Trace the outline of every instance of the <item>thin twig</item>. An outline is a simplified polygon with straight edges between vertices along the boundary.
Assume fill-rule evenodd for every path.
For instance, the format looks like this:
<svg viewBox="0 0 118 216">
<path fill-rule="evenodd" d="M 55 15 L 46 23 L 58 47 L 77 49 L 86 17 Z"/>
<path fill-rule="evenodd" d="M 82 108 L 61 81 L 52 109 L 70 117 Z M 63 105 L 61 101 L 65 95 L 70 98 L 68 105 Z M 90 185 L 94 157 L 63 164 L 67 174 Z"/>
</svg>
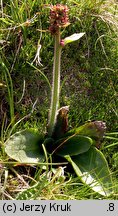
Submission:
<svg viewBox="0 0 118 216">
<path fill-rule="evenodd" d="M 24 180 L 22 176 L 17 173 L 15 169 L 11 167 L 11 169 L 10 167 L 11 171 L 15 173 L 15 174 L 18 178 L 19 179 L 23 182 L 26 187 L 29 187 L 29 184 Z"/>
<path fill-rule="evenodd" d="M 18 55 L 23 41 L 22 35 L 20 35 L 20 37 L 18 47 L 16 51 L 15 57 L 14 58 L 13 63 L 11 67 L 10 74 L 12 72 L 16 61 Z"/>
<path fill-rule="evenodd" d="M 13 131 L 19 123 L 25 119 L 30 117 L 34 110 L 37 102 L 39 100 L 37 99 L 36 99 L 32 107 L 32 108 L 31 112 L 16 122 L 13 126 L 10 132 L 8 138 L 12 133 Z"/>
<path fill-rule="evenodd" d="M 25 79 L 23 82 L 23 89 L 21 97 L 19 100 L 19 101 L 16 102 L 16 104 L 19 104 L 22 100 L 24 96 L 25 92 L 25 86 L 26 88 Z"/>
<path fill-rule="evenodd" d="M 108 57 L 105 51 L 103 43 L 101 37 L 97 28 L 96 24 L 95 23 L 95 28 L 99 38 L 96 40 L 99 40 L 104 54 L 106 58 L 107 60 L 108 58 Z"/>
</svg>

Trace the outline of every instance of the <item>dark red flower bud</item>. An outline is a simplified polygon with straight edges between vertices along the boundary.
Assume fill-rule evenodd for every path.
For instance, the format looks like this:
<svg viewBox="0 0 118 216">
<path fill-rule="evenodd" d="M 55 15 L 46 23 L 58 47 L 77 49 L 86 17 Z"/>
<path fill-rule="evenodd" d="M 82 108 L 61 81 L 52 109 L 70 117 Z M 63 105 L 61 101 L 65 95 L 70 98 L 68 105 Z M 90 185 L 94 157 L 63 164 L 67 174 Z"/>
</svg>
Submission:
<svg viewBox="0 0 118 216">
<path fill-rule="evenodd" d="M 60 44 L 63 48 L 65 46 L 63 38 L 60 42 Z"/>
</svg>

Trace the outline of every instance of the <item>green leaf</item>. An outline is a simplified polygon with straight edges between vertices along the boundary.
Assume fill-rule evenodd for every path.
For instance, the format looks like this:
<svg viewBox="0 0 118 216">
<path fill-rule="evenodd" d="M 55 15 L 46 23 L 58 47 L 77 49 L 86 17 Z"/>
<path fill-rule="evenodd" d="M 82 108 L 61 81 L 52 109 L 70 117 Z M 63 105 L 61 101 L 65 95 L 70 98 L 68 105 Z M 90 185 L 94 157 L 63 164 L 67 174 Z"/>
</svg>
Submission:
<svg viewBox="0 0 118 216">
<path fill-rule="evenodd" d="M 112 183 L 111 174 L 109 170 L 107 162 L 104 156 L 99 150 L 92 146 L 88 151 L 80 155 L 69 157 L 71 156 L 68 156 L 64 157 L 71 163 L 77 175 L 81 178 L 82 182 L 83 182 L 88 185 L 95 191 L 104 196 L 109 196 L 112 192 L 113 194 L 113 187 Z"/>
<path fill-rule="evenodd" d="M 89 150 L 89 149 L 93 142 L 91 138 L 84 136 L 78 135 L 74 135 L 76 136 L 72 136 L 65 139 L 65 138 L 58 140 L 55 144 L 55 146 L 58 146 L 56 151 L 56 155 L 57 154 L 61 156 L 69 155 L 73 156 L 71 155 L 76 155 L 81 154 Z"/>
<path fill-rule="evenodd" d="M 43 140 L 43 136 L 40 134 L 39 134 L 37 130 L 33 129 L 27 129 L 29 130 L 24 130 L 16 133 L 13 135 L 6 141 L 5 146 L 5 151 L 8 155 L 10 157 L 13 159 L 14 159 L 19 162 L 26 163 L 32 163 L 43 162 L 44 158 L 45 158 L 43 153 L 42 146 Z"/>
<path fill-rule="evenodd" d="M 77 128 L 71 130 L 66 133 L 65 135 L 70 136 L 68 135 L 77 134 L 82 135 L 90 137 L 96 141 L 95 143 L 96 147 L 98 147 L 99 148 L 101 144 L 101 140 L 103 139 L 106 129 L 106 125 L 105 122 L 101 121 L 95 121 L 91 122 L 88 122 L 81 126 Z"/>
<path fill-rule="evenodd" d="M 63 41 L 64 45 L 68 44 L 69 43 L 73 42 L 80 39 L 85 33 L 76 33 L 68 37 L 66 37 Z"/>
<path fill-rule="evenodd" d="M 79 134 L 91 137 L 95 139 L 99 139 L 103 138 L 104 134 L 106 130 L 106 126 L 105 122 L 101 121 L 95 121 L 91 122 L 88 122 L 81 126 L 77 128 L 70 130 L 67 134 L 67 135 L 71 135 L 77 133 L 75 134 Z"/>
</svg>

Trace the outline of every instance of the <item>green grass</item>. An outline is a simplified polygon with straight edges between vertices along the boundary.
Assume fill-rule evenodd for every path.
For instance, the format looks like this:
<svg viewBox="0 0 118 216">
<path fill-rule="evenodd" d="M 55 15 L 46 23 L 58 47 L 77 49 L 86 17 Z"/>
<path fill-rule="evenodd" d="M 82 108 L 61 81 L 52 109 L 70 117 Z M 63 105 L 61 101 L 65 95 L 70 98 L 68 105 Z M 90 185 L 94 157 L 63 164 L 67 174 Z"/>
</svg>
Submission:
<svg viewBox="0 0 118 216">
<path fill-rule="evenodd" d="M 73 176 L 67 172 L 65 167 L 65 174 L 61 173 L 60 172 L 61 167 L 54 169 L 54 168 L 47 172 L 48 171 L 43 171 L 43 173 L 41 167 L 30 167 L 26 166 L 24 167 L 20 166 L 12 167 L 9 162 L 9 165 L 5 170 L 1 172 L 1 194 L 0 196 L 1 200 L 8 199 L 33 200 L 31 199 L 43 200 L 41 199 L 46 200 L 50 199 L 51 200 L 56 199 L 56 200 L 60 199 L 65 200 L 73 200 L 78 199 L 76 200 L 97 199 L 103 199 L 103 197 L 94 192 L 87 186 L 81 183 L 76 176 Z M 108 197 L 104 197 L 104 199 L 118 199 L 118 193 L 117 195 L 118 189 L 117 191 L 115 187 L 115 193 L 112 195 Z M 115 184 L 117 185 L 117 181 L 114 179 Z"/>
<path fill-rule="evenodd" d="M 23 190 L 27 190 L 27 195 L 26 199 L 103 199 L 103 197 L 95 193 L 89 188 L 81 183 L 67 168 L 63 176 L 57 178 L 52 171 L 52 167 L 48 166 L 45 172 L 41 167 L 19 166 L 14 166 L 4 152 L 4 142 L 11 134 L 22 129 L 33 127 L 39 129 L 42 133 L 46 130 L 50 100 L 50 84 L 52 80 L 53 46 L 53 39 L 47 31 L 49 23 L 48 17 L 49 13 L 49 9 L 44 7 L 44 4 L 54 4 L 58 1 L 41 0 L 29 1 L 5 1 L 1 1 L 0 24 L 0 66 L 0 95 L 0 128 L 1 133 L 0 170 L 0 199 L 13 199 L 17 197 L 20 191 L 21 200 L 24 197 Z M 118 144 L 118 111 L 117 113 L 118 102 L 117 98 L 118 86 L 117 68 L 118 62 L 118 42 L 117 38 L 118 30 L 117 9 L 117 2 L 114 0 L 104 1 L 106 0 L 87 1 L 79 0 L 59 1 L 57 2 L 66 3 L 70 9 L 70 20 L 71 24 L 63 33 L 63 37 L 68 36 L 76 32 L 86 32 L 86 35 L 79 42 L 68 45 L 63 51 L 62 55 L 61 78 L 62 88 L 61 90 L 60 105 L 70 105 L 69 119 L 70 127 L 75 127 L 80 125 L 89 120 L 102 120 L 106 122 L 107 128 L 107 133 L 116 132 L 116 134 L 107 135 L 103 143 L 102 149 L 108 161 L 113 177 L 115 188 L 115 193 L 107 199 L 118 199 L 118 187 L 117 182 L 118 174 L 117 170 L 118 162 L 118 156 L 117 152 Z M 39 39 L 42 46 L 41 53 L 42 67 L 30 65 L 36 55 L 38 41 Z M 59 166 L 54 166 L 57 171 Z"/>
</svg>

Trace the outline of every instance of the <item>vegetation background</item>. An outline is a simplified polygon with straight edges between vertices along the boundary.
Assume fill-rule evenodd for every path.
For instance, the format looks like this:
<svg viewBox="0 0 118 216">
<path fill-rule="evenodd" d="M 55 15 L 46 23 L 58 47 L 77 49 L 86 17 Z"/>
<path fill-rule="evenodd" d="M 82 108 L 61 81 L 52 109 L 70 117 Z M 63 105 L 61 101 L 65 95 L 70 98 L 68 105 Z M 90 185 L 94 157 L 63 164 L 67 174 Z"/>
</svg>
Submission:
<svg viewBox="0 0 118 216">
<path fill-rule="evenodd" d="M 53 50 L 53 37 L 48 33 L 49 19 L 49 12 L 48 5 L 58 3 L 67 4 L 70 10 L 70 24 L 63 32 L 62 37 L 68 36 L 73 33 L 86 32 L 86 35 L 78 42 L 69 45 L 63 49 L 61 71 L 61 84 L 60 105 L 70 105 L 69 120 L 70 127 L 76 127 L 87 121 L 98 120 L 105 121 L 107 126 L 107 135 L 101 148 L 106 157 L 112 172 L 115 189 L 115 193 L 108 199 L 118 199 L 118 185 L 117 181 L 118 175 L 118 114 L 117 110 L 118 104 L 118 73 L 117 69 L 118 63 L 118 42 L 117 38 L 118 32 L 118 8 L 117 1 L 113 0 L 64 0 L 60 1 L 40 0 L 15 0 L 1 1 L 0 22 L 0 119 L 1 143 L 0 158 L 0 199 L 95 199 L 100 199 L 104 198 L 93 191 L 79 181 L 77 177 L 65 169 L 64 175 L 60 176 L 60 170 L 59 165 L 50 171 L 48 166 L 42 172 L 42 167 L 20 166 L 14 166 L 13 161 L 8 158 L 4 151 L 4 143 L 11 133 L 26 128 L 35 127 L 44 132 L 47 124 L 48 114 L 50 103 L 50 85 L 52 78 Z M 39 39 L 42 46 L 41 53 L 41 62 L 43 66 L 39 66 L 32 62 L 37 51 L 37 46 Z M 25 193 L 22 192 L 25 188 Z"/>
</svg>

